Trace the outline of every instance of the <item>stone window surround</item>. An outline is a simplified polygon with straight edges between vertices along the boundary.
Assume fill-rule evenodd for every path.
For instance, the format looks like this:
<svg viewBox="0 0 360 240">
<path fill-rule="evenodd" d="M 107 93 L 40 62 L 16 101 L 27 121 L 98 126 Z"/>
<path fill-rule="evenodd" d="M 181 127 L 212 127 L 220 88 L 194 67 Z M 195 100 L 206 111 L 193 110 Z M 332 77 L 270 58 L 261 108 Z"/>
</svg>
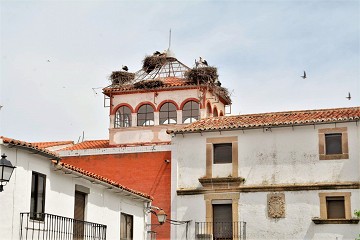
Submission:
<svg viewBox="0 0 360 240">
<path fill-rule="evenodd" d="M 226 193 L 218 194 L 214 193 L 216 194 L 205 194 L 204 197 L 206 208 L 206 222 L 213 222 L 213 210 L 212 205 L 213 201 L 220 200 L 230 200 L 232 204 L 232 216 L 233 222 L 237 222 L 238 220 L 238 206 L 240 195 L 239 193 Z"/>
<path fill-rule="evenodd" d="M 344 197 L 345 211 L 345 219 L 351 219 L 351 203 L 350 199 L 351 195 L 351 192 L 322 192 L 324 193 L 319 193 L 320 203 L 320 219 L 328 219 L 327 214 L 327 208 L 326 197 Z"/>
<path fill-rule="evenodd" d="M 237 179 L 238 175 L 238 137 L 236 136 L 234 137 L 225 137 L 207 138 L 206 141 L 206 178 L 212 178 L 213 154 L 213 144 L 224 143 L 232 143 L 232 177 Z"/>
<path fill-rule="evenodd" d="M 319 144 L 319 159 L 322 160 L 330 160 L 345 159 L 349 159 L 348 144 L 348 138 L 347 127 L 341 127 L 339 128 L 328 128 L 320 129 L 318 130 Z M 342 154 L 332 154 L 326 155 L 325 142 L 325 134 L 331 134 L 334 133 L 341 133 L 342 135 Z"/>
</svg>

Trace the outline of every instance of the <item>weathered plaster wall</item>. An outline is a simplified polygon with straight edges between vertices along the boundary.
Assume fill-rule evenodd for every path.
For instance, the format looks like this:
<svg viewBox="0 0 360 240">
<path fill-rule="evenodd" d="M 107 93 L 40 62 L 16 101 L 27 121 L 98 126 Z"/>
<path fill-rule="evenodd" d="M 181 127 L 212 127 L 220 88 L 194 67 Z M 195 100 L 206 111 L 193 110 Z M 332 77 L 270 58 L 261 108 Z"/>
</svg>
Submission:
<svg viewBox="0 0 360 240">
<path fill-rule="evenodd" d="M 87 195 L 85 218 L 86 221 L 98 223 L 107 225 L 107 235 L 108 239 L 120 239 L 120 214 L 122 212 L 134 215 L 134 239 L 145 239 L 145 222 L 144 203 L 130 199 L 122 195 L 109 190 L 98 184 L 93 184 L 88 181 L 81 178 L 77 178 L 70 174 L 65 174 L 61 171 L 54 171 L 50 160 L 37 154 L 31 154 L 26 151 L 13 148 L 8 148 L 1 145 L 1 153 L 6 153 L 8 159 L 17 167 L 14 172 L 10 181 L 5 187 L 1 194 L 0 203 L 3 208 L 1 209 L 0 220 L 1 221 L 0 230 L 2 239 L 19 239 L 20 227 L 20 212 L 30 212 L 31 186 L 32 170 L 46 175 L 45 213 L 53 214 L 71 218 L 74 218 L 74 204 L 75 184 L 81 185 L 90 189 L 90 194 Z"/>
</svg>

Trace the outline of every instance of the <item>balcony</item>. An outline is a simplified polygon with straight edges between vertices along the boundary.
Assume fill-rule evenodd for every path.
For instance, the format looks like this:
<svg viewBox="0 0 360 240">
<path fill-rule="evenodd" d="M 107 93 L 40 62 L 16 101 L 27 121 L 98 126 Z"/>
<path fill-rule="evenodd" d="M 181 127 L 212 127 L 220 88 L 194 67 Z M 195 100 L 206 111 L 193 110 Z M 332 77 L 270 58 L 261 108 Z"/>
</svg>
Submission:
<svg viewBox="0 0 360 240">
<path fill-rule="evenodd" d="M 246 240 L 246 222 L 196 222 L 195 225 L 195 236 L 197 240 Z"/>
<path fill-rule="evenodd" d="M 36 240 L 66 239 L 73 240 L 84 240 L 88 239 L 97 240 L 106 240 L 106 225 L 77 220 L 70 218 L 49 214 L 43 213 L 20 213 L 20 239 L 25 240 L 29 239 Z"/>
</svg>

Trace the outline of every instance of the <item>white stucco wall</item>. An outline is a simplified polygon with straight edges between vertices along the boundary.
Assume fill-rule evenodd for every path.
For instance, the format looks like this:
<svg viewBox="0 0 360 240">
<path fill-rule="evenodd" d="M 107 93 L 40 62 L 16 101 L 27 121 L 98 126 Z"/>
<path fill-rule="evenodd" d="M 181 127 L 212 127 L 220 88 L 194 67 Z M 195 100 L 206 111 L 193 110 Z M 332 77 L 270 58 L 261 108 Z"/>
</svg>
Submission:
<svg viewBox="0 0 360 240">
<path fill-rule="evenodd" d="M 17 167 L 14 172 L 9 183 L 4 187 L 4 191 L 0 195 L 0 203 L 2 207 L 0 217 L 1 224 L 0 225 L 1 239 L 19 239 L 20 225 L 20 212 L 30 212 L 31 186 L 32 170 L 46 175 L 45 213 L 53 214 L 70 218 L 74 218 L 74 203 L 75 185 L 80 185 L 89 188 L 91 192 L 86 196 L 85 221 L 107 225 L 107 239 L 120 239 L 120 218 L 121 212 L 133 215 L 134 225 L 134 239 L 145 239 L 145 213 L 144 211 L 145 203 L 139 200 L 135 200 L 131 198 L 107 189 L 103 186 L 99 184 L 94 184 L 84 179 L 71 174 L 64 174 L 63 171 L 55 171 L 50 160 L 37 154 L 32 154 L 24 150 L 13 148 L 9 148 L 0 144 L 1 153 L 5 153 L 10 161 Z"/>
<path fill-rule="evenodd" d="M 252 187 L 268 185 L 360 182 L 360 140 L 360 126 L 353 122 L 351 123 L 323 124 L 308 126 L 273 128 L 269 131 L 258 129 L 239 131 L 208 132 L 187 134 L 178 134 L 173 138 L 172 165 L 172 215 L 179 220 L 192 220 L 192 226 L 189 231 L 194 235 L 196 221 L 205 222 L 206 211 L 205 206 L 204 194 L 192 195 L 177 195 L 176 190 L 183 189 L 202 189 L 198 179 L 204 177 L 206 173 L 206 138 L 232 137 L 236 136 L 238 140 L 238 170 L 239 176 L 247 180 L 241 185 Z M 268 217 L 267 212 L 267 192 L 239 192 L 239 221 L 247 221 L 247 239 L 349 239 L 353 240 L 360 232 L 360 224 L 314 224 L 311 219 L 320 216 L 320 205 L 319 192 L 351 192 L 351 211 L 352 217 L 354 209 L 360 209 L 360 189 L 331 189 L 329 190 L 285 191 L 286 214 L 285 218 L 275 220 Z M 319 148 L 318 129 L 335 127 L 347 127 L 349 155 L 349 159 L 331 160 L 319 160 Z M 186 232 L 183 225 L 172 227 L 172 238 L 182 238 Z M 227 167 L 222 168 L 220 165 L 213 167 L 213 178 L 225 174 Z"/>
</svg>

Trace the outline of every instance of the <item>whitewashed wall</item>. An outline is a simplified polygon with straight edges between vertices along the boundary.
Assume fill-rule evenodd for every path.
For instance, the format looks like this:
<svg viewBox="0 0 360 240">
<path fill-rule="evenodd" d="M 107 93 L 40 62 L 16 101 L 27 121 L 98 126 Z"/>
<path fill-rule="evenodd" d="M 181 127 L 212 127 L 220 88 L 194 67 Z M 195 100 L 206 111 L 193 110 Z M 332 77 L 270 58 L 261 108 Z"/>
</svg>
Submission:
<svg viewBox="0 0 360 240">
<path fill-rule="evenodd" d="M 272 128 L 270 132 L 259 129 L 240 131 L 227 131 L 207 133 L 178 134 L 173 138 L 172 165 L 172 216 L 178 220 L 188 220 L 204 222 L 206 213 L 204 195 L 177 196 L 176 190 L 202 188 L 198 180 L 206 175 L 206 138 L 238 136 L 238 146 L 239 176 L 246 179 L 244 186 L 259 186 L 277 184 L 303 184 L 341 182 L 360 182 L 360 176 L 360 127 L 353 123 L 338 123 L 335 127 L 348 127 L 349 159 L 335 160 L 319 160 L 319 150 L 318 129 L 327 128 L 334 128 L 336 124 L 322 124 L 324 125 Z M 319 192 L 351 192 L 351 211 L 352 217 L 354 209 L 360 209 L 360 189 L 340 189 L 342 190 L 304 191 L 285 191 L 286 215 L 284 219 L 274 220 L 267 217 L 267 192 L 245 193 L 239 193 L 239 221 L 247 221 L 247 239 L 354 239 L 360 232 L 360 224 L 324 224 L 316 225 L 312 222 L 311 218 L 320 216 L 320 207 Z M 184 226 L 172 226 L 172 239 L 179 239 L 184 236 L 185 230 Z M 214 173 L 213 167 L 213 177 L 227 177 L 224 169 Z M 194 232 L 194 223 L 190 231 Z"/>
<path fill-rule="evenodd" d="M 75 178 L 75 176 L 70 174 L 65 174 L 61 171 L 54 171 L 50 160 L 37 154 L 31 154 L 26 151 L 13 148 L 8 148 L 1 144 L 1 154 L 5 153 L 10 161 L 17 167 L 14 172 L 9 183 L 4 187 L 4 191 L 0 195 L 0 203 L 1 209 L 0 220 L 1 222 L 0 227 L 1 239 L 19 239 L 20 223 L 20 212 L 30 212 L 31 184 L 32 170 L 46 175 L 45 213 L 53 214 L 71 218 L 74 218 L 74 204 L 75 184 L 81 185 L 90 189 L 90 194 L 87 195 L 85 215 L 85 220 L 91 222 L 107 225 L 107 239 L 120 239 L 120 218 L 121 212 L 129 214 L 134 216 L 134 239 L 145 239 L 145 211 L 144 213 L 145 202 L 134 200 L 111 191 L 99 184 L 93 184 L 86 180 L 81 178 Z"/>
</svg>

